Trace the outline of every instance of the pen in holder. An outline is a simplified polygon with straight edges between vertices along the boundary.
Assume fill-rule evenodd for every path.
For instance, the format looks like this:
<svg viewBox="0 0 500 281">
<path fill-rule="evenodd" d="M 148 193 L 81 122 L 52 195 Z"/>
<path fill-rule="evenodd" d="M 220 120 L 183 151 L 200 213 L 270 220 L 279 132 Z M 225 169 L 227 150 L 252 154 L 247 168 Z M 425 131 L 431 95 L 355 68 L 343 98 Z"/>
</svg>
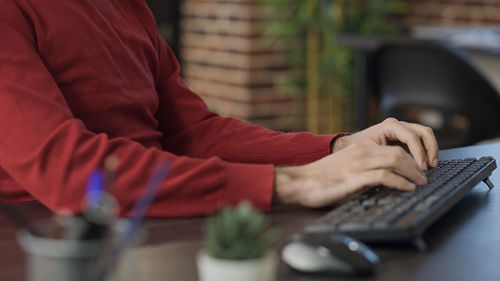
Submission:
<svg viewBox="0 0 500 281">
<path fill-rule="evenodd" d="M 29 229 L 20 231 L 18 235 L 19 242 L 27 254 L 27 272 L 29 281 L 90 281 L 95 270 L 98 259 L 109 243 L 114 231 L 119 206 L 114 197 L 104 189 L 104 173 L 99 169 L 95 169 L 90 175 L 87 187 L 84 210 L 82 214 L 76 216 L 70 211 L 62 210 L 51 219 L 40 221 L 30 228 L 36 230 L 35 232 Z"/>
<path fill-rule="evenodd" d="M 168 164 L 165 162 L 161 162 L 149 179 L 141 196 L 135 204 L 131 212 L 131 218 L 127 220 L 122 221 L 123 223 L 119 225 L 117 234 L 112 236 L 115 238 L 111 241 L 108 249 L 99 257 L 94 274 L 92 274 L 92 281 L 106 280 L 112 269 L 116 266 L 117 262 L 125 250 L 134 245 L 140 243 L 141 237 L 145 237 L 146 233 L 140 226 L 148 208 L 153 201 L 162 182 L 168 174 Z"/>
<path fill-rule="evenodd" d="M 65 216 L 57 215 L 52 219 L 33 224 L 25 219 L 25 227 L 31 226 L 19 232 L 18 237 L 19 242 L 27 254 L 28 281 L 103 281 L 115 276 L 114 269 L 127 250 L 145 241 L 148 233 L 141 227 L 141 223 L 161 184 L 167 175 L 168 169 L 167 163 L 161 162 L 148 181 L 142 194 L 135 204 L 131 212 L 131 218 L 118 220 L 116 216 L 118 205 L 115 199 L 109 192 L 110 181 L 104 185 L 104 174 L 98 169 L 94 170 L 90 176 L 87 188 L 86 201 L 83 213 L 79 216 Z M 130 268 L 127 268 L 126 280 L 139 280 L 131 274 Z M 15 215 L 23 215 L 18 211 Z M 120 281 L 125 280 L 120 277 Z"/>
<path fill-rule="evenodd" d="M 108 192 L 110 190 L 104 184 L 105 177 L 102 170 L 96 169 L 91 173 L 87 187 L 86 203 L 85 210 L 82 217 L 87 223 L 88 227 L 84 233 L 82 233 L 82 239 L 94 239 L 103 238 L 107 236 L 110 229 L 116 219 L 116 216 L 118 212 L 119 206 L 115 198 Z"/>
<path fill-rule="evenodd" d="M 105 243 L 105 239 L 90 239 L 86 240 L 70 239 L 60 239 L 63 237 L 55 237 L 39 236 L 26 230 L 23 230 L 18 233 L 18 241 L 27 254 L 27 276 L 29 281 L 89 281 L 89 273 L 95 265 L 96 260 L 100 253 Z M 49 230 L 53 225 L 53 219 L 38 225 L 40 229 Z"/>
</svg>

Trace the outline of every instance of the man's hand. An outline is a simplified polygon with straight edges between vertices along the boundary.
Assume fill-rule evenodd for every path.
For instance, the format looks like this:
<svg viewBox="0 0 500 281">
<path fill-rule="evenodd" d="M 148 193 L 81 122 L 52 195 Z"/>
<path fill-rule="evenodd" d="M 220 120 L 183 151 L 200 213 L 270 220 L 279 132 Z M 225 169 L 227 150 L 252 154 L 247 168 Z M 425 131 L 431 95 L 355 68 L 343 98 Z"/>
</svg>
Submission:
<svg viewBox="0 0 500 281">
<path fill-rule="evenodd" d="M 352 144 L 371 143 L 382 145 L 393 144 L 397 144 L 405 146 L 409 151 L 419 166 L 423 171 L 427 170 L 427 163 L 432 167 L 437 167 L 438 157 L 438 146 L 433 132 L 431 128 L 417 124 L 400 121 L 394 118 L 388 118 L 380 123 L 355 134 L 339 138 L 335 143 L 332 150 L 334 153 Z"/>
<path fill-rule="evenodd" d="M 348 198 L 363 191 L 367 188 L 380 185 L 404 191 L 413 191 L 417 185 L 428 183 L 423 171 L 427 170 L 427 163 L 433 167 L 437 167 L 438 151 L 437 142 L 431 129 L 421 125 L 398 121 L 393 118 L 388 118 L 383 122 L 352 135 L 342 137 L 336 140 L 333 149 L 333 154 L 312 163 L 303 166 L 276 168 L 276 180 L 274 201 L 280 203 L 296 203 L 310 207 L 322 207 Z M 411 154 L 407 154 L 407 149 Z"/>
<path fill-rule="evenodd" d="M 411 191 L 416 188 L 416 184 L 422 185 L 427 182 L 426 178 L 422 173 L 411 156 L 398 146 L 384 146 L 376 144 L 352 144 L 340 151 L 314 162 L 303 166 L 276 168 L 276 181 L 274 199 L 275 203 L 296 203 L 309 207 L 319 207 L 326 206 L 349 197 L 362 191 L 366 188 L 381 185 L 405 191 Z"/>
</svg>

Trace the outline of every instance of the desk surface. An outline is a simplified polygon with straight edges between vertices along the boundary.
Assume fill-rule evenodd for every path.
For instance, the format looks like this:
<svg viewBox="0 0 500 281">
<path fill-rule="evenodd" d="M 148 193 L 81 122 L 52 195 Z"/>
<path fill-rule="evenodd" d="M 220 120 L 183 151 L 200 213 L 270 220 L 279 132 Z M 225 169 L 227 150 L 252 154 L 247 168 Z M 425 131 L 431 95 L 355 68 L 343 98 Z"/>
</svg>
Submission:
<svg viewBox="0 0 500 281">
<path fill-rule="evenodd" d="M 500 255 L 500 172 L 497 168 L 490 179 L 497 187 L 490 191 L 482 182 L 430 229 L 424 237 L 428 245 L 428 250 L 422 253 L 411 247 L 386 248 L 376 247 L 382 261 L 376 275 L 365 277 L 313 276 L 300 274 L 292 271 L 281 263 L 278 280 L 415 280 L 497 280 L 500 275 L 500 267 L 498 263 Z M 195 266 L 195 256 L 200 247 L 200 241 L 202 233 L 203 219 L 149 219 L 144 223 L 150 237 L 149 242 L 132 253 L 140 280 L 148 281 L 153 280 L 169 280 L 184 281 L 198 280 Z M 24 267 L 24 256 L 15 239 L 16 229 L 0 215 L 0 280 L 20 281 L 25 280 Z M 288 206 L 282 206 L 273 210 L 270 215 L 273 225 L 282 235 L 280 247 L 289 235 L 299 231 L 325 212 L 318 210 L 310 210 Z M 500 159 L 500 143 L 447 150 L 441 152 L 441 159 L 476 157 L 487 155 Z M 52 214 L 37 202 L 18 204 L 28 215 L 35 219 L 47 217 Z"/>
</svg>

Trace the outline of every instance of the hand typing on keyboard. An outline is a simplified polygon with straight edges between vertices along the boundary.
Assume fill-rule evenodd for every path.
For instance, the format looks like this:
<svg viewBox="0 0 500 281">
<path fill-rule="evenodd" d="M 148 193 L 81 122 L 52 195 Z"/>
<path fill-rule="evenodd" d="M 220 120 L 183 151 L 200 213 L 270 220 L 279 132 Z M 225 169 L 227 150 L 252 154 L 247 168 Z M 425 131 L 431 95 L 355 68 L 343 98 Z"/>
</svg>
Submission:
<svg viewBox="0 0 500 281">
<path fill-rule="evenodd" d="M 306 227 L 305 231 L 315 233 L 341 233 L 368 242 L 390 242 L 413 241 L 418 248 L 425 249 L 425 243 L 422 239 L 422 235 L 431 224 L 436 221 L 448 210 L 452 207 L 470 190 L 482 181 L 491 189 L 493 185 L 488 178 L 496 168 L 496 160 L 489 156 L 483 156 L 478 159 L 474 158 L 456 159 L 439 161 L 438 167 L 425 171 L 429 182 L 412 192 L 403 192 L 381 186 L 370 189 L 337 206 L 313 223 Z"/>
<path fill-rule="evenodd" d="M 337 144 L 334 145 L 332 151 L 335 152 L 351 144 L 360 143 L 372 143 L 386 146 L 389 142 L 406 146 L 418 165 L 423 171 L 427 170 L 427 165 L 436 168 L 438 163 L 438 146 L 435 137 L 431 128 L 417 124 L 400 121 L 394 118 L 388 118 L 383 122 L 352 135 L 343 137 L 339 139 Z"/>
<path fill-rule="evenodd" d="M 417 185 L 423 185 L 427 183 L 427 179 L 423 172 L 427 169 L 427 162 L 432 167 L 437 166 L 438 148 L 434 135 L 430 129 L 420 125 L 398 121 L 394 118 L 390 118 L 379 124 L 352 135 L 339 138 L 333 148 L 333 154 L 304 166 L 276 168 L 276 179 L 274 201 L 280 203 L 296 203 L 310 207 L 320 207 L 329 205 L 359 193 L 370 187 L 382 185 L 395 189 L 405 191 L 413 191 Z M 401 146 L 408 147 L 409 153 L 404 150 Z M 388 145 L 388 143 L 394 143 L 402 145 Z"/>
</svg>

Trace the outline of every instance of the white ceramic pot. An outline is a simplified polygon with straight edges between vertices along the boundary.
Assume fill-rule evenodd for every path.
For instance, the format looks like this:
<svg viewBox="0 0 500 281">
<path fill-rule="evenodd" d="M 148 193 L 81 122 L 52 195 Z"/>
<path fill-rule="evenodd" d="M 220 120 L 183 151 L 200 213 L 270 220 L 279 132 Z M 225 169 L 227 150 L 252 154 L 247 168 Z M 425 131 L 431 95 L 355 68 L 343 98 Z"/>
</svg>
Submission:
<svg viewBox="0 0 500 281">
<path fill-rule="evenodd" d="M 277 257 L 275 253 L 271 252 L 263 258 L 248 260 L 234 260 L 220 259 L 207 255 L 204 251 L 200 251 L 197 257 L 198 272 L 200 281 L 223 281 L 227 280 L 250 281 L 272 281 L 276 280 L 277 262 Z"/>
</svg>

